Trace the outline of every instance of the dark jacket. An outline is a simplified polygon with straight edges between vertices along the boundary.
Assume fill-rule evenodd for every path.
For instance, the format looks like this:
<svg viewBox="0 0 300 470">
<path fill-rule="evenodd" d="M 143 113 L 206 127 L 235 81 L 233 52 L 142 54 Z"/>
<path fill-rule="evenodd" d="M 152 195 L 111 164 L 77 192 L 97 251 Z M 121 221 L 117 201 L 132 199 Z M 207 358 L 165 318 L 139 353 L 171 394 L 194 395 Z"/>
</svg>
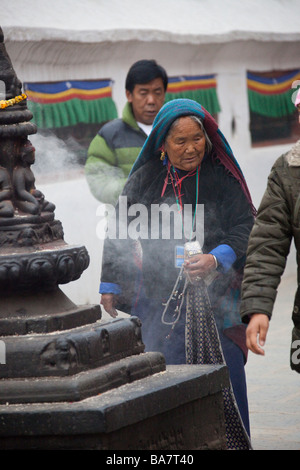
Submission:
<svg viewBox="0 0 300 470">
<path fill-rule="evenodd" d="M 253 229 L 250 237 L 242 289 L 241 316 L 244 322 L 248 322 L 250 313 L 264 313 L 271 318 L 278 286 L 285 267 L 292 240 L 295 244 L 297 253 L 298 279 L 299 284 L 300 236 L 300 140 L 291 151 L 279 158 L 273 166 L 268 179 L 267 188 L 261 202 Z M 292 316 L 294 324 L 293 339 L 300 340 L 300 290 L 299 285 L 295 297 L 293 312 Z"/>
<path fill-rule="evenodd" d="M 237 274 L 240 276 L 248 242 L 248 237 L 252 227 L 253 219 L 250 206 L 237 180 L 229 174 L 221 164 L 213 163 L 209 156 L 202 163 L 199 178 L 199 191 L 198 204 L 204 204 L 204 234 L 197 234 L 197 238 L 204 239 L 203 252 L 208 253 L 219 245 L 224 244 L 229 245 L 234 251 L 236 255 L 236 260 L 231 268 L 225 273 L 220 265 L 220 276 L 210 287 L 210 292 L 213 303 L 217 304 L 230 287 Z M 163 224 L 160 224 L 160 233 L 158 237 L 151 232 L 151 210 L 155 204 L 159 205 L 166 204 L 167 217 L 170 206 L 177 208 L 172 184 L 167 185 L 163 199 L 161 195 L 167 172 L 161 161 L 157 159 L 146 163 L 130 177 L 121 196 L 126 196 L 128 207 L 134 204 L 142 204 L 148 215 L 148 234 L 140 240 L 143 253 L 143 280 L 145 291 L 149 298 L 163 299 L 169 296 L 178 275 L 178 270 L 175 266 L 175 257 L 176 247 L 184 245 L 186 238 L 176 239 L 171 225 L 170 237 L 164 239 L 162 234 Z M 133 256 L 134 244 L 133 240 L 114 240 L 106 239 L 104 245 L 101 281 L 108 283 L 118 283 L 121 287 L 123 292 L 127 291 L 130 281 L 134 283 L 136 272 Z M 196 175 L 184 179 L 182 187 L 183 204 L 191 204 L 194 210 L 196 202 Z M 128 221 L 129 226 L 132 221 L 129 216 Z M 117 205 L 117 212 L 121 206 Z"/>
</svg>

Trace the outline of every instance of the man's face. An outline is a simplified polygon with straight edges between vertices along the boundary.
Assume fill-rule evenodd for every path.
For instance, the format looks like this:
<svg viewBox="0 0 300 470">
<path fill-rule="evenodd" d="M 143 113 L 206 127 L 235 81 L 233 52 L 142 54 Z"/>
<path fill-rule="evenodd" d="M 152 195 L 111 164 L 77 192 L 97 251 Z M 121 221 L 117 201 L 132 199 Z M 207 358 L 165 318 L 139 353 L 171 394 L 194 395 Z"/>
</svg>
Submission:
<svg viewBox="0 0 300 470">
<path fill-rule="evenodd" d="M 165 92 L 162 79 L 161 78 L 157 78 L 145 84 L 137 84 L 135 85 L 132 93 L 126 90 L 126 96 L 128 101 L 132 106 L 134 116 L 137 121 L 148 125 L 152 124 L 156 115 L 164 103 L 165 96 Z"/>
</svg>

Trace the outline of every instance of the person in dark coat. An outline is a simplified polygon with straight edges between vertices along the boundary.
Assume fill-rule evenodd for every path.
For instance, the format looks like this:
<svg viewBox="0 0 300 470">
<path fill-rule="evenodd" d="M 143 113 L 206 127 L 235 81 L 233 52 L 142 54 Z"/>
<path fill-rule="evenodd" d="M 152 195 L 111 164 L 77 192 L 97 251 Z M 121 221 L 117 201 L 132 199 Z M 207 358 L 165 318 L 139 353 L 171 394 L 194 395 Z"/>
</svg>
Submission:
<svg viewBox="0 0 300 470">
<path fill-rule="evenodd" d="M 254 226 L 249 239 L 244 279 L 242 289 L 242 298 L 240 314 L 243 321 L 247 324 L 247 347 L 256 354 L 265 355 L 264 347 L 277 293 L 277 290 L 284 272 L 292 241 L 294 241 L 297 255 L 297 265 L 298 287 L 295 295 L 292 318 L 294 324 L 292 333 L 290 361 L 291 368 L 300 374 L 300 286 L 299 282 L 300 276 L 300 140 L 298 140 L 289 151 L 282 155 L 275 161 L 268 178 L 267 187 L 260 204 Z M 295 105 L 299 112 L 299 124 L 300 122 L 300 89 L 296 95 Z"/>
<path fill-rule="evenodd" d="M 249 192 L 241 170 L 226 140 L 211 115 L 199 104 L 191 100 L 179 99 L 163 105 L 154 122 L 153 129 L 133 167 L 116 208 L 117 236 L 105 239 L 104 246 L 100 292 L 102 296 L 101 301 L 106 311 L 114 317 L 121 302 L 130 304 L 130 313 L 140 317 L 142 324 L 142 335 L 147 350 L 162 351 L 168 364 L 181 364 L 186 362 L 187 338 L 186 306 L 184 300 L 184 287 L 186 278 L 193 284 L 204 280 L 233 385 L 243 418 L 249 433 L 246 387 L 244 369 L 247 353 L 245 345 L 245 327 L 242 323 L 239 314 L 240 287 L 249 234 L 253 225 L 254 211 Z M 188 255 L 188 244 L 199 241 L 199 248 L 191 259 Z M 136 238 L 140 242 L 142 254 L 136 253 Z M 141 265 L 137 270 L 136 258 L 140 259 Z"/>
</svg>

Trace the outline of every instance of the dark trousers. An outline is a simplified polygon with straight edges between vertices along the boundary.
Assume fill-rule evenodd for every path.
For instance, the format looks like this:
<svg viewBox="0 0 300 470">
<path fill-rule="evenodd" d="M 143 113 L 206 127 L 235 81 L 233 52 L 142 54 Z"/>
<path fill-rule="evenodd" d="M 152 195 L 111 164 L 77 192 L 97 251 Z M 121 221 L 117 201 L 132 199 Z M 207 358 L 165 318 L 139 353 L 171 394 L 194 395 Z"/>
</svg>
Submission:
<svg viewBox="0 0 300 470">
<path fill-rule="evenodd" d="M 230 378 L 237 405 L 238 405 L 239 412 L 245 428 L 250 438 L 250 431 L 249 416 L 247 392 L 246 378 L 244 364 L 244 355 L 241 349 L 232 340 L 228 338 L 220 331 L 219 335 L 222 347 L 224 358 L 229 371 Z"/>
<path fill-rule="evenodd" d="M 167 364 L 173 365 L 186 363 L 185 344 L 185 310 L 183 309 L 179 320 L 173 330 L 170 325 L 164 325 L 161 320 L 163 308 L 161 302 L 154 299 L 149 299 L 141 295 L 131 311 L 132 315 L 138 316 L 142 323 L 142 337 L 146 351 L 160 351 L 164 356 Z M 224 358 L 229 371 L 230 378 L 238 409 L 245 428 L 250 437 L 250 431 L 246 379 L 244 365 L 245 359 L 242 350 L 230 339 L 225 336 L 222 331 L 219 331 L 219 335 Z M 173 319 L 169 317 L 165 318 L 170 321 Z"/>
</svg>

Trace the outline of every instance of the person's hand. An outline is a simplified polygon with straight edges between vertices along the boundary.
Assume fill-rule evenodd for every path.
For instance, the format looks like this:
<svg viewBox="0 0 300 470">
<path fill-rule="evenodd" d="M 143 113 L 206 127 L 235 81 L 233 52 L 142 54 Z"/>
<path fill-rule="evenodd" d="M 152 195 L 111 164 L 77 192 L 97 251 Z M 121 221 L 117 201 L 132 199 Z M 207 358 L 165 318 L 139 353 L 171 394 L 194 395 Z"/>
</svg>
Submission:
<svg viewBox="0 0 300 470">
<path fill-rule="evenodd" d="M 185 260 L 184 265 L 184 269 L 189 276 L 190 276 L 191 280 L 195 280 L 197 277 L 201 277 L 206 275 L 216 267 L 215 259 L 214 259 L 213 255 L 209 254 L 198 254 L 189 259 Z"/>
<path fill-rule="evenodd" d="M 264 355 L 265 351 L 262 348 L 265 344 L 266 339 L 269 326 L 269 317 L 265 314 L 256 313 L 252 315 L 249 323 L 246 330 L 246 344 L 248 348 L 254 353 L 260 355 Z"/>
<path fill-rule="evenodd" d="M 105 310 L 111 317 L 116 318 L 118 315 L 117 311 L 115 308 L 115 294 L 109 293 L 107 294 L 102 294 L 100 304 L 103 305 L 103 306 Z"/>
</svg>

